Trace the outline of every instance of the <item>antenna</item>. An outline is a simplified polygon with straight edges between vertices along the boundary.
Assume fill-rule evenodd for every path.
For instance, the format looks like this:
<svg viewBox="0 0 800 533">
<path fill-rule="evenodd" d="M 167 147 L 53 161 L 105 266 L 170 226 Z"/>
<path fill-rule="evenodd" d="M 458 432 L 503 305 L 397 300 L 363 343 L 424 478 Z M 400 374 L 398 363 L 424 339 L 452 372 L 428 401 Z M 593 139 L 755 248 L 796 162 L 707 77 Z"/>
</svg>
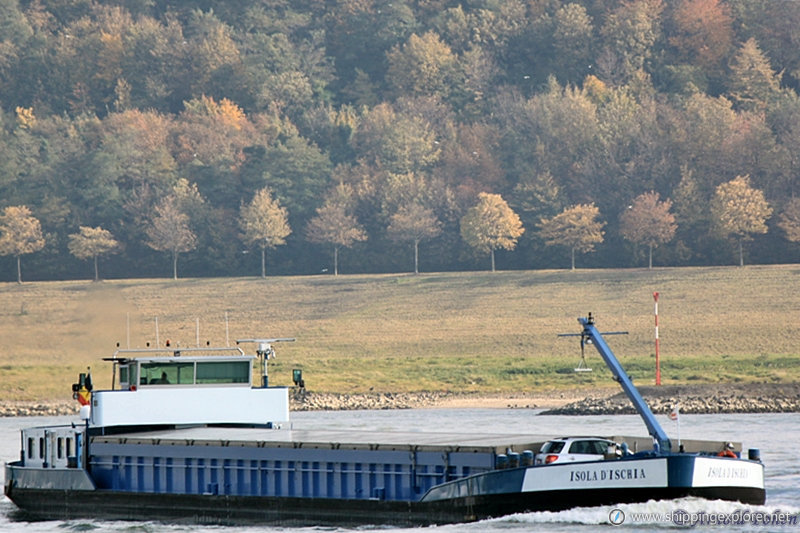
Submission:
<svg viewBox="0 0 800 533">
<path fill-rule="evenodd" d="M 262 339 L 257 338 L 253 339 L 237 339 L 235 344 L 246 343 L 257 343 L 256 353 L 261 360 L 262 374 L 262 387 L 268 387 L 268 378 L 267 361 L 271 358 L 277 357 L 272 344 L 276 342 L 294 342 L 296 338 L 264 338 Z"/>
<path fill-rule="evenodd" d="M 276 342 L 294 342 L 296 338 L 256 338 L 252 339 L 237 339 L 235 344 L 248 343 L 256 343 L 257 345 L 256 353 L 259 355 L 267 354 L 270 358 L 275 356 L 275 352 L 271 345 Z"/>
<path fill-rule="evenodd" d="M 226 346 L 229 346 L 229 328 L 228 313 L 229 312 L 225 311 L 225 326 L 226 342 Z"/>
</svg>

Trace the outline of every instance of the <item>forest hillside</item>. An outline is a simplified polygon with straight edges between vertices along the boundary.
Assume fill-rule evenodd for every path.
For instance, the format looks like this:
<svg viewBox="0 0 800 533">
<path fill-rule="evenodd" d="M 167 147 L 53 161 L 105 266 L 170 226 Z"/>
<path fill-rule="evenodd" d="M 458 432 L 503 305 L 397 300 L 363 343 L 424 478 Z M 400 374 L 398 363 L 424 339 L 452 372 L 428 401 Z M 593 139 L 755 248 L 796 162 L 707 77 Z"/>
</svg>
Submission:
<svg viewBox="0 0 800 533">
<path fill-rule="evenodd" d="M 0 279 L 8 281 L 99 278 L 241 276 L 469 270 L 800 263 L 800 2 L 781 0 L 331 0 L 170 1 L 166 0 L 0 0 Z"/>
</svg>

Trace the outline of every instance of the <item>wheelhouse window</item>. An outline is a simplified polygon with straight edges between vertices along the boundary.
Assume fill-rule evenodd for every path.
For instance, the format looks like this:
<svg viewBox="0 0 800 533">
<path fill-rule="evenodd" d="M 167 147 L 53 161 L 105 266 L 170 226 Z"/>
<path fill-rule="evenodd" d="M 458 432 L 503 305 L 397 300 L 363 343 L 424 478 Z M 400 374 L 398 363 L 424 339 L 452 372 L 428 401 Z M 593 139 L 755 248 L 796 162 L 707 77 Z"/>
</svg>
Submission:
<svg viewBox="0 0 800 533">
<path fill-rule="evenodd" d="M 145 363 L 141 364 L 141 368 L 140 385 L 146 385 L 188 384 L 193 384 L 194 380 L 194 363 L 184 363 L 160 362 L 158 363 Z"/>
<path fill-rule="evenodd" d="M 210 383 L 218 384 L 223 383 L 247 383 L 250 378 L 250 361 L 224 361 L 222 362 L 197 362 L 197 376 L 196 380 L 197 384 Z"/>
<path fill-rule="evenodd" d="M 119 381 L 122 388 L 126 389 L 132 386 L 138 385 L 137 372 L 138 365 L 134 362 L 126 364 L 121 364 L 119 367 Z"/>
<path fill-rule="evenodd" d="M 133 361 L 126 365 L 120 366 L 120 382 L 123 387 L 137 384 L 137 367 L 139 376 L 138 386 L 183 385 L 219 385 L 223 384 L 238 385 L 249 385 L 251 381 L 252 360 L 216 360 L 209 361 L 195 361 L 179 362 L 167 360 L 162 361 L 152 360 L 137 362 Z"/>
</svg>

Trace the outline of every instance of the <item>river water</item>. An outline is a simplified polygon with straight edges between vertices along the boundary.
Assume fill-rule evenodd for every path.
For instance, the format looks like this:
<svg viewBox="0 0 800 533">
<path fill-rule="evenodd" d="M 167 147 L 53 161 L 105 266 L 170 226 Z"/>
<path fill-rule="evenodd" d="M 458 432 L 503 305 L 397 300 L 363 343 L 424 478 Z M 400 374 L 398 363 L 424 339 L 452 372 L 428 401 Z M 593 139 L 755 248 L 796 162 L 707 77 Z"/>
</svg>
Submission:
<svg viewBox="0 0 800 533">
<path fill-rule="evenodd" d="M 680 428 L 665 416 L 657 417 L 670 437 L 688 439 L 730 440 L 741 441 L 745 449 L 758 448 L 766 468 L 767 503 L 763 506 L 747 506 L 726 502 L 689 499 L 618 506 L 627 520 L 619 526 L 610 526 L 609 515 L 618 511 L 611 508 L 577 508 L 557 513 L 547 512 L 521 514 L 470 524 L 460 524 L 425 528 L 425 532 L 438 533 L 470 532 L 516 533 L 527 532 L 594 532 L 600 527 L 633 532 L 685 528 L 666 518 L 676 513 L 706 520 L 733 520 L 735 525 L 696 525 L 691 529 L 699 531 L 800 531 L 800 414 L 728 414 L 724 415 L 680 415 Z M 538 411 L 523 409 L 420 409 L 416 410 L 316 412 L 293 412 L 293 428 L 338 429 L 349 428 L 362 430 L 387 431 L 519 433 L 549 436 L 585 435 L 620 435 L 647 436 L 647 430 L 637 415 L 591 416 L 537 416 Z M 114 522 L 90 520 L 26 522 L 16 520 L 14 504 L 3 496 L 0 502 L 0 531 L 53 532 L 94 531 L 128 533 L 172 533 L 176 532 L 225 533 L 277 532 L 286 533 L 323 531 L 327 532 L 386 531 L 393 533 L 408 533 L 421 530 L 389 527 L 322 528 L 177 526 L 150 522 Z M 15 460 L 19 454 L 21 427 L 69 423 L 70 417 L 33 417 L 29 418 L 0 418 L 0 458 L 3 462 Z M 757 515 L 762 522 L 753 523 Z"/>
</svg>

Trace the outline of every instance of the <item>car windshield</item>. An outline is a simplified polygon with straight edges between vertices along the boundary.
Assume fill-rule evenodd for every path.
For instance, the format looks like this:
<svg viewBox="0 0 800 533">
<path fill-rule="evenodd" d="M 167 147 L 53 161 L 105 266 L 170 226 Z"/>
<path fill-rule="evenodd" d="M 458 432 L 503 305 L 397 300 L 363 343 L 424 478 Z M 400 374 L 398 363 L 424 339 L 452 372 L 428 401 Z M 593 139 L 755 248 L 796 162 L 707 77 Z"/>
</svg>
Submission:
<svg viewBox="0 0 800 533">
<path fill-rule="evenodd" d="M 541 453 L 551 453 L 555 454 L 560 453 L 563 448 L 565 443 L 562 441 L 549 441 L 544 444 L 541 450 Z"/>
</svg>

